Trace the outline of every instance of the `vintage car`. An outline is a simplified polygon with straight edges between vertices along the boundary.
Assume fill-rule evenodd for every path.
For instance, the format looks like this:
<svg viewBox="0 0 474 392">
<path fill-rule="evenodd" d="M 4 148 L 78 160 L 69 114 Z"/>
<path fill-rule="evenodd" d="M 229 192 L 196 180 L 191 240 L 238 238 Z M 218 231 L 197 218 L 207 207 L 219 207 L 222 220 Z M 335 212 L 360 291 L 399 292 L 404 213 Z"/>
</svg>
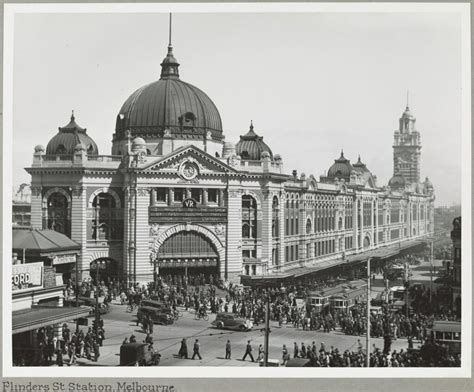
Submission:
<svg viewBox="0 0 474 392">
<path fill-rule="evenodd" d="M 216 318 L 211 324 L 216 327 L 222 329 L 227 329 L 243 331 L 247 331 L 251 330 L 253 326 L 253 321 L 244 319 L 236 316 L 232 313 L 228 312 L 221 312 L 216 315 Z"/>
<path fill-rule="evenodd" d="M 141 306 L 137 312 L 137 317 L 140 322 L 142 322 L 142 319 L 146 316 L 150 316 L 154 324 L 159 324 L 168 325 L 174 322 L 173 318 L 170 312 L 165 312 L 161 309 L 147 306 Z"/>
<path fill-rule="evenodd" d="M 162 312 L 165 313 L 171 313 L 171 309 L 170 306 L 166 305 L 162 302 L 154 300 L 148 299 L 144 299 L 146 300 L 142 300 L 141 305 L 143 307 L 150 307 L 158 309 Z"/>
<path fill-rule="evenodd" d="M 288 361 L 285 366 L 288 367 L 311 367 L 311 363 L 310 359 L 302 358 L 293 358 Z"/>
<path fill-rule="evenodd" d="M 120 349 L 120 366 L 158 366 L 160 361 L 161 356 L 158 352 L 153 349 L 153 347 L 145 343 L 128 343 L 122 345 Z"/>
</svg>

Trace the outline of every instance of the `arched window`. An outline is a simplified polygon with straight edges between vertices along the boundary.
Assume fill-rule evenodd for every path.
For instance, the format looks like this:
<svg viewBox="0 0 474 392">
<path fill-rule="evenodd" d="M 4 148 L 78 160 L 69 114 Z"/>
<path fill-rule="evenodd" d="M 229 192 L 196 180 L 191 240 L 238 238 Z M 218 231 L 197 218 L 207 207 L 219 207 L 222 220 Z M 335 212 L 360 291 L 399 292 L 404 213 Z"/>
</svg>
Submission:
<svg viewBox="0 0 474 392">
<path fill-rule="evenodd" d="M 56 149 L 56 154 L 66 154 L 67 152 L 66 147 L 62 144 L 60 144 Z"/>
<path fill-rule="evenodd" d="M 342 217 L 339 217 L 338 224 L 338 230 L 342 230 L 343 222 Z"/>
<path fill-rule="evenodd" d="M 307 219 L 306 226 L 306 234 L 310 234 L 312 229 L 312 227 L 311 220 L 309 219 Z"/>
<path fill-rule="evenodd" d="M 242 238 L 257 238 L 257 205 L 256 201 L 252 196 L 248 195 L 244 195 L 242 198 Z M 247 226 L 248 230 L 244 227 Z"/>
<path fill-rule="evenodd" d="M 59 232 L 68 236 L 70 235 L 70 231 L 68 215 L 68 202 L 66 196 L 60 193 L 56 192 L 51 195 L 48 199 L 47 204 L 47 228 L 55 231 Z"/>
<path fill-rule="evenodd" d="M 242 237 L 245 238 L 250 238 L 250 228 L 249 224 L 245 223 L 242 226 Z"/>
<path fill-rule="evenodd" d="M 94 150 L 94 148 L 92 144 L 89 144 L 87 149 L 87 153 L 90 154 L 92 154 Z"/>
<path fill-rule="evenodd" d="M 116 204 L 115 200 L 111 194 L 102 192 L 95 197 L 92 203 L 93 216 L 92 223 L 92 240 L 105 240 L 118 239 L 119 237 L 121 227 L 115 218 Z"/>
<path fill-rule="evenodd" d="M 272 202 L 272 237 L 274 238 L 279 236 L 279 203 L 278 198 L 274 195 Z"/>
</svg>

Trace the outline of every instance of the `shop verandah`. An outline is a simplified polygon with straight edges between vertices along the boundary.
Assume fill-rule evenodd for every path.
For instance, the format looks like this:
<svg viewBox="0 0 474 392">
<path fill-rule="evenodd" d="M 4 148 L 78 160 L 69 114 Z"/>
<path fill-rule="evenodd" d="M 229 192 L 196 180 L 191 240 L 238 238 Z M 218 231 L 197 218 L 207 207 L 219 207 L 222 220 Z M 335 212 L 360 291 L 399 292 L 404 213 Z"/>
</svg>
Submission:
<svg viewBox="0 0 474 392">
<path fill-rule="evenodd" d="M 250 276 L 244 275 L 241 276 L 241 284 L 249 286 L 269 286 L 278 287 L 282 285 L 303 285 L 317 277 L 319 279 L 333 279 L 337 277 L 345 276 L 351 279 L 357 279 L 365 269 L 367 259 L 371 258 L 374 271 L 379 270 L 387 262 L 410 252 L 415 252 L 422 251 L 428 243 L 428 239 L 418 239 L 402 243 L 398 243 L 381 248 L 364 252 L 344 258 L 323 261 L 314 266 L 300 267 L 284 272 L 267 275 L 254 275 Z"/>
</svg>

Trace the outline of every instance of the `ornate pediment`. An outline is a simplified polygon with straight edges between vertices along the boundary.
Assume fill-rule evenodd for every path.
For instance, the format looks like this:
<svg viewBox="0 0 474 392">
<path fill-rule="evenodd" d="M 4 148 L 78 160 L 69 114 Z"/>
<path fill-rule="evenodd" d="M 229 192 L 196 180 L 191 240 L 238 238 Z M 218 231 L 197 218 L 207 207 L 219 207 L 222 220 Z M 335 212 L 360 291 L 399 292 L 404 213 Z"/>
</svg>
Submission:
<svg viewBox="0 0 474 392">
<path fill-rule="evenodd" d="M 237 173 L 236 170 L 216 158 L 193 146 L 187 146 L 174 151 L 174 152 L 142 168 L 146 172 L 158 172 L 165 174 L 175 174 L 180 177 L 183 182 L 198 182 L 197 177 L 204 175 L 217 175 L 222 174 Z"/>
</svg>

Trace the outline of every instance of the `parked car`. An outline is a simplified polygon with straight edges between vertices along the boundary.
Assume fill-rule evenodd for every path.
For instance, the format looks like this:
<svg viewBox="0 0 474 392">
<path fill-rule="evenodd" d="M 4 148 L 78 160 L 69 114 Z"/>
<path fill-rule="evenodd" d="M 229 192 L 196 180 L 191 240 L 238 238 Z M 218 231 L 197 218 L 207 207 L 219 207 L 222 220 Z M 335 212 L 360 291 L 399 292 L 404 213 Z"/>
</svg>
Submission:
<svg viewBox="0 0 474 392">
<path fill-rule="evenodd" d="M 172 324 L 174 320 L 171 314 L 172 313 L 164 312 L 160 309 L 146 306 L 141 306 L 137 312 L 137 319 L 141 322 L 145 315 L 150 316 L 153 322 L 153 323 L 167 325 Z"/>
<path fill-rule="evenodd" d="M 120 366 L 158 366 L 160 361 L 161 355 L 157 352 L 152 349 L 148 344 L 140 343 L 129 343 L 127 344 L 123 344 L 120 349 Z"/>
<path fill-rule="evenodd" d="M 236 316 L 232 313 L 226 312 L 221 312 L 216 315 L 216 318 L 211 324 L 216 327 L 222 329 L 227 329 L 243 331 L 247 331 L 251 330 L 253 326 L 253 321 L 244 319 Z"/>
</svg>

